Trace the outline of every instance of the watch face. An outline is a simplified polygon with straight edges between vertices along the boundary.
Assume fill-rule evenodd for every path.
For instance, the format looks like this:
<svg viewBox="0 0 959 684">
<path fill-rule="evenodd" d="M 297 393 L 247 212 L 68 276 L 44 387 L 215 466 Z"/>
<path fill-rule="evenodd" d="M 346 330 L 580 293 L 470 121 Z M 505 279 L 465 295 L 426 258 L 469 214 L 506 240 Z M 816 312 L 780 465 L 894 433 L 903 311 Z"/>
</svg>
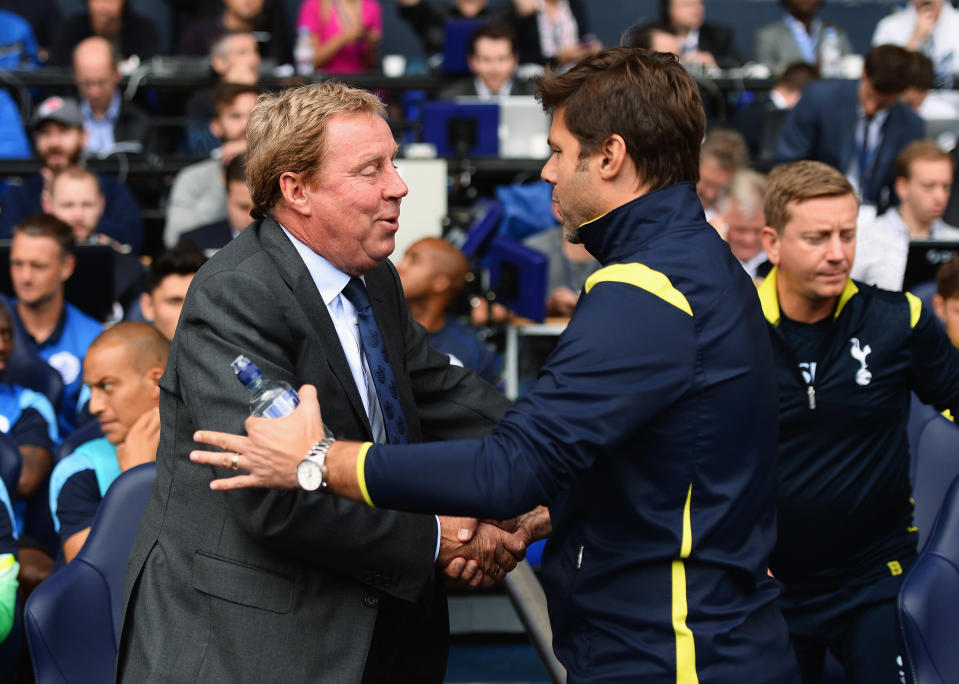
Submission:
<svg viewBox="0 0 959 684">
<path fill-rule="evenodd" d="M 322 469 L 321 465 L 310 459 L 304 459 L 299 464 L 297 468 L 297 480 L 300 487 L 307 491 L 315 491 L 320 487 L 323 477 Z"/>
</svg>

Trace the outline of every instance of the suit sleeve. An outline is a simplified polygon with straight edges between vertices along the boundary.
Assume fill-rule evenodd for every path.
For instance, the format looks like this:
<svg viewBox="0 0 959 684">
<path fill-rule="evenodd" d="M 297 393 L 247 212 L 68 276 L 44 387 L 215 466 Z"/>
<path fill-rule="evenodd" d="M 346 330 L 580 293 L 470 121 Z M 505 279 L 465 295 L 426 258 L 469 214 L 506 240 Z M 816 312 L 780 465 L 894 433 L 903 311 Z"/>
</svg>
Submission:
<svg viewBox="0 0 959 684">
<path fill-rule="evenodd" d="M 101 183 L 106 200 L 106 207 L 99 225 L 99 231 L 114 238 L 124 244 L 130 245 L 134 253 L 139 253 L 142 245 L 143 237 L 143 224 L 139 208 L 130 190 L 123 184 L 115 181 L 109 184 L 103 182 L 103 176 L 101 176 Z"/>
<path fill-rule="evenodd" d="M 787 117 L 781 130 L 776 152 L 777 161 L 784 163 L 812 158 L 815 150 L 819 124 L 819 113 L 818 102 L 810 96 L 807 89 L 807 93 L 792 110 Z"/>
<path fill-rule="evenodd" d="M 318 379 L 299 376 L 298 360 L 305 352 L 322 354 L 301 330 L 295 331 L 285 316 L 296 304 L 289 297 L 303 297 L 309 293 L 286 293 L 281 279 L 268 283 L 240 270 L 222 272 L 202 282 L 188 297 L 174 347 L 176 370 L 182 396 L 194 427 L 239 433 L 249 412 L 247 394 L 233 374 L 229 363 L 241 353 L 250 357 L 269 378 L 286 381 L 295 386 Z M 437 531 L 434 517 L 373 510 L 367 507 L 316 492 L 256 490 L 226 492 L 226 504 L 232 519 L 250 538 L 276 554 L 371 584 L 373 577 L 390 577 L 390 584 L 377 587 L 404 600 L 415 600 L 434 573 L 433 562 Z M 232 472 L 205 467 L 202 476 L 206 481 Z M 175 459 L 186 459 L 193 443 L 175 446 Z M 355 440 L 363 435 L 347 434 Z"/>
<path fill-rule="evenodd" d="M 648 293 L 625 284 L 603 282 L 582 301 L 534 388 L 509 413 L 485 439 L 410 446 L 374 446 L 367 452 L 364 469 L 366 486 L 374 506 L 505 519 L 549 502 L 603 455 L 612 455 L 626 446 L 659 411 L 677 401 L 691 387 L 696 355 L 695 333 L 691 316 Z M 626 309 L 637 314 L 626 316 L 613 314 Z M 610 327 L 615 319 L 616 332 L 610 335 Z"/>
</svg>

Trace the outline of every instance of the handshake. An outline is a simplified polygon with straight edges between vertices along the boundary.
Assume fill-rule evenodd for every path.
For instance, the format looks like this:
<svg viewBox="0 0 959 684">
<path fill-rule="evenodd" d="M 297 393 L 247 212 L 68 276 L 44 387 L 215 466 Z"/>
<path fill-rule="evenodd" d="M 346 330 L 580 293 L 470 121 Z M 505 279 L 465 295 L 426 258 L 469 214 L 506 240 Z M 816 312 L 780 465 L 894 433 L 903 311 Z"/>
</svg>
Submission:
<svg viewBox="0 0 959 684">
<path fill-rule="evenodd" d="M 489 587 L 501 580 L 524 558 L 528 545 L 540 537 L 536 530 L 549 518 L 547 510 L 541 507 L 519 517 L 506 521 L 480 521 L 473 518 L 439 517 L 441 530 L 439 551 L 436 562 L 449 579 L 470 587 Z"/>
</svg>

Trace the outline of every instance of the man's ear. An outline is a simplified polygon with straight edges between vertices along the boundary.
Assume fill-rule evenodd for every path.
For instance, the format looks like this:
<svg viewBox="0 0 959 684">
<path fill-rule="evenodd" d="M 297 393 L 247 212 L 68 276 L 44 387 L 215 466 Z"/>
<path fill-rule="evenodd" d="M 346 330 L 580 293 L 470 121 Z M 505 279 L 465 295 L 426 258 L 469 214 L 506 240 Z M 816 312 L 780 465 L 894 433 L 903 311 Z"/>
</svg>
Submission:
<svg viewBox="0 0 959 684">
<path fill-rule="evenodd" d="M 306 185 L 301 174 L 295 172 L 287 171 L 282 173 L 279 180 L 279 184 L 282 196 L 291 209 L 303 216 L 312 216 L 312 209 L 309 203 L 310 190 Z"/>
<path fill-rule="evenodd" d="M 769 226 L 765 226 L 762 231 L 762 239 L 764 250 L 770 263 L 774 265 L 779 265 L 781 239 L 779 233 L 773 228 Z"/>
<path fill-rule="evenodd" d="M 943 297 L 937 293 L 933 297 L 932 302 L 935 313 L 937 317 L 941 320 L 945 320 L 945 301 Z"/>
<path fill-rule="evenodd" d="M 65 283 L 72 275 L 74 271 L 76 263 L 76 259 L 73 254 L 69 254 L 64 257 L 61 266 L 61 283 Z"/>
<path fill-rule="evenodd" d="M 153 399 L 158 399 L 160 391 L 158 384 L 159 379 L 161 378 L 164 372 L 164 369 L 159 367 L 152 367 L 147 372 L 147 378 L 150 384 L 151 390 L 151 395 Z"/>
<path fill-rule="evenodd" d="M 142 315 L 148 322 L 153 323 L 155 320 L 155 311 L 151 294 L 148 292 L 143 292 L 140 296 L 140 306 Z"/>
<path fill-rule="evenodd" d="M 613 134 L 604 140 L 600 148 L 600 154 L 601 156 L 599 170 L 600 176 L 603 180 L 613 180 L 622 172 L 629 156 L 627 150 L 625 140 L 618 134 Z"/>
<path fill-rule="evenodd" d="M 224 134 L 224 130 L 219 121 L 218 118 L 215 117 L 210 120 L 209 125 L 209 130 L 218 140 L 222 140 Z"/>
</svg>

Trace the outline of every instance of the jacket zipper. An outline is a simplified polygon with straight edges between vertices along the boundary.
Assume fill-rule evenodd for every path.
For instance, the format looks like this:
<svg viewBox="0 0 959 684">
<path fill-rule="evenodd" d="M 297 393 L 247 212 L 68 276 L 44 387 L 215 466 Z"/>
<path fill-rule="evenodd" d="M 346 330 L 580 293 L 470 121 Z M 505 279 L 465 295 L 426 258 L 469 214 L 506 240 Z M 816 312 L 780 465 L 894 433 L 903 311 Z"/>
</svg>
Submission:
<svg viewBox="0 0 959 684">
<path fill-rule="evenodd" d="M 808 401 L 809 409 L 812 410 L 816 410 L 816 403 L 815 390 L 812 385 L 807 385 L 807 389 L 806 392 Z"/>
</svg>

